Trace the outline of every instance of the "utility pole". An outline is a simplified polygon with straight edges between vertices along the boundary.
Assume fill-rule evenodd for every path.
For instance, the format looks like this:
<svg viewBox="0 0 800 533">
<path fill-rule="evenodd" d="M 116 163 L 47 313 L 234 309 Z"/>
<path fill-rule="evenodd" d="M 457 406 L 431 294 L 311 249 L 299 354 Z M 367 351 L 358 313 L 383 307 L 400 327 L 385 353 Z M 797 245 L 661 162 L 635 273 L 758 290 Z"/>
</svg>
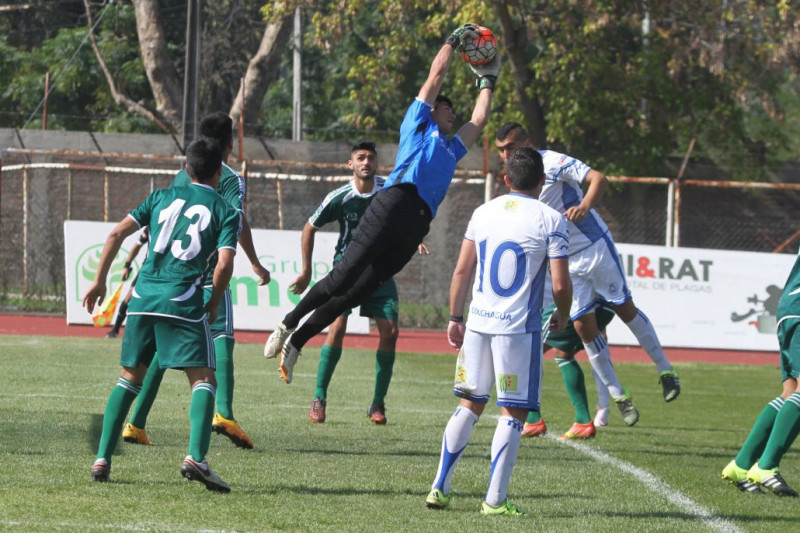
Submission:
<svg viewBox="0 0 800 533">
<path fill-rule="evenodd" d="M 295 11 L 294 18 L 293 55 L 293 108 L 292 123 L 293 127 L 292 140 L 297 141 L 302 140 L 302 37 L 302 29 L 301 12 L 298 6 Z"/>
<path fill-rule="evenodd" d="M 198 102 L 200 50 L 199 40 L 200 36 L 200 0 L 187 0 L 186 56 L 185 61 L 184 95 L 183 108 L 183 147 L 184 151 L 197 136 L 198 122 Z"/>
</svg>

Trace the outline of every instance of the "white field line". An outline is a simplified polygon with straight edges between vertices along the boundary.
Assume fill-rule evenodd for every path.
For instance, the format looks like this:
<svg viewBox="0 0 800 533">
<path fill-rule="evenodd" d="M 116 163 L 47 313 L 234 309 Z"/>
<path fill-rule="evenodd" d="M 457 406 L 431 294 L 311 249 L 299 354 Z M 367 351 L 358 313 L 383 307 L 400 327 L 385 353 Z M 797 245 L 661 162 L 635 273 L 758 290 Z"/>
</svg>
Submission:
<svg viewBox="0 0 800 533">
<path fill-rule="evenodd" d="M 702 522 L 711 529 L 724 533 L 742 533 L 741 529 L 731 522 L 713 514 L 713 512 L 686 496 L 677 491 L 668 484 L 649 472 L 591 447 L 583 443 L 572 440 L 561 440 L 548 431 L 547 437 L 575 449 L 597 461 L 604 463 L 632 476 L 650 490 L 664 497 L 671 503 Z"/>
<path fill-rule="evenodd" d="M 60 530 L 64 530 L 73 529 L 79 531 L 84 531 L 87 527 L 86 523 L 70 522 L 66 522 L 62 521 L 58 522 L 46 521 L 41 522 L 29 521 L 18 521 L 0 520 L 0 527 L 9 528 L 20 528 L 21 532 L 33 527 L 45 527 Z M 92 525 L 91 529 L 97 529 L 113 531 L 163 531 L 167 532 L 176 531 L 186 531 L 186 526 L 171 527 L 161 523 L 143 522 L 140 524 L 106 524 Z M 193 529 L 192 531 L 196 533 L 227 533 L 237 530 L 215 529 L 207 529 Z"/>
</svg>

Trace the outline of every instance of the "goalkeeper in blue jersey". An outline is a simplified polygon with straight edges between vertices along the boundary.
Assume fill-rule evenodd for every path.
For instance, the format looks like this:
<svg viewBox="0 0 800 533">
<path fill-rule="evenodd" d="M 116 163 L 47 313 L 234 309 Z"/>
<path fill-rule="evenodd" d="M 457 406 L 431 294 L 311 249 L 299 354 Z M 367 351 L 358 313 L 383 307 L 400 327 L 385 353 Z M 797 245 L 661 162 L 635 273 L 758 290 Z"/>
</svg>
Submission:
<svg viewBox="0 0 800 533">
<path fill-rule="evenodd" d="M 446 137 L 454 128 L 456 118 L 450 100 L 439 94 L 453 58 L 453 52 L 462 47 L 462 40 L 473 39 L 475 26 L 467 24 L 457 29 L 450 35 L 433 60 L 428 77 L 407 112 L 400 129 L 400 141 L 394 169 L 386 181 L 384 189 L 377 194 L 362 218 L 350 244 L 338 265 L 312 288 L 268 338 L 264 351 L 266 357 L 271 358 L 281 354 L 279 370 L 284 381 L 290 383 L 297 358 L 306 342 L 333 322 L 343 312 L 355 306 L 404 267 L 416 253 L 450 185 L 457 163 L 475 142 L 488 121 L 493 92 L 499 71 L 499 54 L 488 64 L 472 68 L 478 77 L 478 94 L 471 119 L 460 128 L 453 138 Z M 310 317 L 298 328 L 300 321 L 310 313 Z"/>
<path fill-rule="evenodd" d="M 101 482 L 109 482 L 112 456 L 128 411 L 140 390 L 149 365 L 158 350 L 161 367 L 182 369 L 188 377 L 192 392 L 189 412 L 190 430 L 188 453 L 181 466 L 181 474 L 188 479 L 202 482 L 209 490 L 228 492 L 231 487 L 210 469 L 205 459 L 209 444 L 217 383 L 214 375 L 215 355 L 208 324 L 216 319 L 217 310 L 233 271 L 233 263 L 240 226 L 239 213 L 214 191 L 220 177 L 221 148 L 215 140 L 201 137 L 188 147 L 186 167 L 192 179 L 190 186 L 157 190 L 120 222 L 109 235 L 104 246 L 95 280 L 84 296 L 83 303 L 89 312 L 105 297 L 108 271 L 124 239 L 144 226 L 149 226 L 151 237 L 148 247 L 148 255 L 142 267 L 128 311 L 128 324 L 122 345 L 120 362 L 122 371 L 106 405 L 97 456 L 91 470 L 91 480 Z M 209 298 L 204 299 L 202 282 L 207 272 L 213 268 L 213 287 Z"/>
<path fill-rule="evenodd" d="M 352 145 L 348 166 L 353 172 L 353 179 L 329 193 L 305 224 L 301 238 L 302 260 L 302 271 L 289 287 L 293 294 L 302 294 L 310 284 L 312 275 L 312 257 L 316 232 L 328 223 L 339 222 L 339 235 L 334 254 L 334 265 L 338 263 L 351 242 L 355 231 L 364 213 L 377 193 L 383 188 L 385 179 L 375 175 L 379 165 L 374 142 L 362 141 Z M 367 411 L 367 417 L 376 424 L 383 425 L 387 422 L 384 402 L 392 378 L 398 332 L 398 292 L 393 279 L 389 279 L 360 303 L 360 314 L 374 319 L 379 333 L 379 342 L 376 354 L 376 365 L 374 393 L 372 401 Z M 308 418 L 315 423 L 325 423 L 329 384 L 341 356 L 350 310 L 347 310 L 331 324 L 321 351 L 317 375 L 317 382 Z"/>
</svg>

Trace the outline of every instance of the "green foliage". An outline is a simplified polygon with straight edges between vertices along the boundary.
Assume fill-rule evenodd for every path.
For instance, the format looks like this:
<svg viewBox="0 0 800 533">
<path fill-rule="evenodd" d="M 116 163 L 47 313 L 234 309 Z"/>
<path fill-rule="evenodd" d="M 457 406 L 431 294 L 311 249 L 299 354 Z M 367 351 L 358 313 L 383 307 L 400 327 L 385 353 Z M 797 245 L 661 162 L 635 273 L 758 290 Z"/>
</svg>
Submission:
<svg viewBox="0 0 800 533">
<path fill-rule="evenodd" d="M 253 450 L 239 450 L 222 436 L 212 435 L 208 463 L 233 486 L 230 495 L 215 494 L 182 479 L 178 471 L 188 440 L 189 387 L 181 372 L 168 371 L 148 421 L 151 448 L 119 442 L 112 466 L 112 484 L 94 484 L 89 481 L 104 406 L 118 374 L 119 341 L 104 340 L 100 329 L 96 339 L 44 337 L 0 336 L 4 377 L 0 451 L 5 459 L 0 475 L 0 528 L 27 532 L 133 530 L 166 531 L 452 531 L 486 532 L 506 529 L 571 532 L 672 531 L 789 531 L 797 522 L 796 504 L 768 494 L 756 497 L 744 494 L 719 479 L 721 470 L 736 453 L 759 410 L 780 391 L 775 366 L 680 364 L 684 394 L 674 403 L 664 404 L 652 364 L 615 363 L 620 378 L 633 392 L 642 419 L 632 429 L 623 425 L 616 411 L 594 441 L 567 443 L 554 438 L 568 428 L 574 417 L 556 365 L 550 358 L 545 363 L 542 403 L 550 434 L 543 439 L 523 440 L 508 496 L 530 514 L 526 517 L 493 520 L 478 514 L 488 479 L 490 447 L 499 409 L 490 401 L 452 478 L 453 509 L 439 512 L 426 509 L 424 499 L 435 475 L 444 427 L 458 403 L 452 394 L 454 355 L 399 353 L 387 402 L 388 425 L 379 428 L 364 419 L 374 382 L 374 351 L 346 350 L 330 385 L 326 424 L 311 424 L 306 417 L 314 389 L 319 349 L 304 350 L 290 387 L 279 380 L 274 363 L 261 357 L 262 345 L 236 343 L 236 418 L 256 443 Z M 792 487 L 798 485 L 797 451 L 789 449 L 780 470 Z M 584 374 L 589 374 L 588 364 L 582 359 Z"/>
</svg>

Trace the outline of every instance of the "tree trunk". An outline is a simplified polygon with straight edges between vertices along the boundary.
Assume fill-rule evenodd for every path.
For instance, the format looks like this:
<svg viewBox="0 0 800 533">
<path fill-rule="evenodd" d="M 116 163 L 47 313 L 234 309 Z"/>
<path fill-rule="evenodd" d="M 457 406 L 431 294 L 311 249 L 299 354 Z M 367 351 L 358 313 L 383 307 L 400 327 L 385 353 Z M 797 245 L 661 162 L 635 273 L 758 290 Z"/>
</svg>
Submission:
<svg viewBox="0 0 800 533">
<path fill-rule="evenodd" d="M 133 0 L 135 11 L 138 37 L 141 51 L 142 60 L 156 104 L 156 112 L 163 117 L 176 132 L 181 130 L 182 114 L 182 87 L 175 67 L 169 55 L 157 0 Z"/>
<path fill-rule="evenodd" d="M 269 87 L 278 77 L 279 73 L 278 69 L 280 58 L 291 35 L 292 25 L 292 16 L 287 16 L 276 22 L 271 22 L 267 24 L 258 50 L 249 62 L 244 81 L 244 96 L 241 86 L 232 104 L 229 114 L 233 118 L 234 125 L 238 125 L 241 113 L 242 99 L 244 98 L 244 123 L 252 123 L 257 121 L 260 114 L 265 94 Z"/>
<path fill-rule="evenodd" d="M 505 45 L 505 50 L 510 60 L 515 89 L 532 143 L 539 150 L 547 147 L 546 124 L 543 107 L 540 102 L 527 94 L 527 88 L 535 83 L 535 77 L 529 66 L 529 60 L 525 52 L 528 44 L 527 29 L 523 21 L 515 21 L 509 13 L 507 3 L 503 1 L 495 1 L 494 6 L 501 23 Z"/>
</svg>

